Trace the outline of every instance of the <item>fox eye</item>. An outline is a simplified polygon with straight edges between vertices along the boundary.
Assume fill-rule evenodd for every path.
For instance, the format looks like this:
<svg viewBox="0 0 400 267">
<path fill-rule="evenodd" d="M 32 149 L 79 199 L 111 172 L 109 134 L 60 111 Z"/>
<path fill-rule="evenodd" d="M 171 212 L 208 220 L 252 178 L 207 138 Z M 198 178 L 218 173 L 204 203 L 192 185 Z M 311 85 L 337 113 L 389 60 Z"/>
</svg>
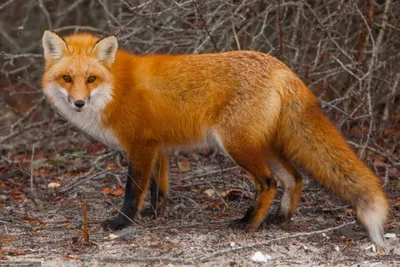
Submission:
<svg viewBox="0 0 400 267">
<path fill-rule="evenodd" d="M 70 76 L 66 75 L 64 75 L 63 78 L 65 82 L 70 83 L 72 82 L 72 78 Z"/>
<path fill-rule="evenodd" d="M 96 79 L 96 77 L 94 76 L 89 76 L 87 80 L 88 83 L 93 83 Z"/>
</svg>

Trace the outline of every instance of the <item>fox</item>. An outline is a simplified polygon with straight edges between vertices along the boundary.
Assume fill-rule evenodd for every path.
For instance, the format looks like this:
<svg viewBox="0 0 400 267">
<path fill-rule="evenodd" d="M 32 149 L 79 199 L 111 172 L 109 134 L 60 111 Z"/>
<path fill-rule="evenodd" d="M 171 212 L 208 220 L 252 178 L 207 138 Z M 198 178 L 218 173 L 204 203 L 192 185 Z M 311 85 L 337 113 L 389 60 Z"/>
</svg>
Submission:
<svg viewBox="0 0 400 267">
<path fill-rule="evenodd" d="M 169 190 L 168 173 L 168 153 L 171 149 L 204 146 L 217 147 L 223 150 L 237 165 L 247 172 L 255 188 L 254 203 L 248 208 L 243 217 L 232 221 L 228 226 L 248 231 L 256 231 L 267 219 L 279 224 L 288 222 L 298 207 L 303 186 L 303 179 L 297 168 L 303 169 L 327 189 L 350 203 L 355 210 L 358 221 L 364 226 L 373 242 L 384 247 L 384 224 L 388 216 L 389 208 L 387 197 L 381 185 L 381 181 L 357 155 L 348 144 L 343 136 L 321 109 L 317 98 L 288 66 L 273 56 L 255 51 L 233 51 L 199 54 L 163 54 L 137 55 L 118 48 L 118 38 L 112 35 L 101 38 L 89 33 L 78 33 L 62 37 L 53 31 L 45 30 L 42 40 L 45 63 L 42 81 L 42 89 L 51 105 L 65 118 L 80 129 L 108 146 L 125 152 L 129 163 L 122 207 L 117 216 L 106 220 L 102 224 L 104 229 L 114 231 L 129 226 L 138 213 L 144 216 L 161 216 L 165 208 Z M 267 215 L 277 191 L 278 184 L 283 187 L 283 194 L 277 213 L 271 217 Z M 150 187 L 150 207 L 143 208 L 145 194 Z"/>
</svg>

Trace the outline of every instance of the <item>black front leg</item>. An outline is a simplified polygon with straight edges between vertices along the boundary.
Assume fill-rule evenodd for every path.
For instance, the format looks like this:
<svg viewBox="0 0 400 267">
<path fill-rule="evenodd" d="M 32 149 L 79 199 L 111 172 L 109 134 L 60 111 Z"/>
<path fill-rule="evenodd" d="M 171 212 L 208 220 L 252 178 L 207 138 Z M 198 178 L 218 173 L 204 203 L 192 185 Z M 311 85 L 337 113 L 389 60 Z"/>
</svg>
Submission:
<svg viewBox="0 0 400 267">
<path fill-rule="evenodd" d="M 151 200 L 150 207 L 144 208 L 141 212 L 141 216 L 146 217 L 150 217 L 157 218 L 160 216 L 162 216 L 165 211 L 167 203 L 167 194 L 164 190 L 164 188 L 160 188 L 160 184 L 156 182 L 154 176 L 151 180 L 150 186 Z"/>
<path fill-rule="evenodd" d="M 151 217 L 156 218 L 162 216 L 165 211 L 167 204 L 167 200 L 169 187 L 168 174 L 168 166 L 169 162 L 168 159 L 168 155 L 164 153 L 159 153 L 153 169 L 150 185 L 151 198 L 151 202 L 150 207 L 146 208 L 141 211 L 141 215 L 145 217 Z"/>
<path fill-rule="evenodd" d="M 134 195 L 133 169 L 133 165 L 134 164 L 130 163 L 128 168 L 128 172 L 126 180 L 125 192 L 123 205 L 121 209 L 116 217 L 112 219 L 105 220 L 102 224 L 104 230 L 119 230 L 129 226 L 132 222 L 136 214 L 137 210 L 137 196 Z"/>
<path fill-rule="evenodd" d="M 104 229 L 116 230 L 121 229 L 131 224 L 136 214 L 142 207 L 145 193 L 148 187 L 151 174 L 155 160 L 157 151 L 157 148 L 153 146 L 148 146 L 149 142 L 145 140 L 142 140 L 135 143 L 135 149 L 127 152 L 130 164 L 129 165 L 124 200 L 122 208 L 119 214 L 114 219 L 106 220 L 103 224 Z"/>
</svg>

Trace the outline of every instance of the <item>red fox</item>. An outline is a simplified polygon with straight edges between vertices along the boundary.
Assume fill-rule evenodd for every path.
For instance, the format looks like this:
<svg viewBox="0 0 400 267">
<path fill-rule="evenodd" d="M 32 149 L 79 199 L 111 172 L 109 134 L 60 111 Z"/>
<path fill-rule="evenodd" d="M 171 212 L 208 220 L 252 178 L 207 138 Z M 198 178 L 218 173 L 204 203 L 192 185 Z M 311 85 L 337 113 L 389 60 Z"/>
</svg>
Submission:
<svg viewBox="0 0 400 267">
<path fill-rule="evenodd" d="M 173 147 L 196 146 L 206 144 L 220 146 L 234 162 L 249 173 L 257 191 L 255 201 L 243 218 L 232 222 L 231 226 L 249 230 L 256 230 L 265 219 L 277 189 L 277 180 L 283 184 L 284 195 L 276 218 L 278 222 L 287 221 L 297 208 L 302 188 L 302 179 L 295 166 L 303 168 L 324 186 L 352 204 L 356 211 L 358 220 L 365 226 L 372 240 L 379 245 L 384 245 L 383 227 L 389 208 L 386 195 L 380 185 L 381 181 L 356 155 L 336 128 L 319 107 L 317 99 L 298 77 L 283 63 L 269 55 L 251 51 L 240 51 L 195 55 L 155 55 L 137 56 L 118 49 L 116 36 L 101 38 L 85 33 L 76 34 L 63 38 L 51 31 L 45 31 L 43 38 L 45 69 L 43 80 L 43 90 L 51 104 L 68 120 L 84 131 L 108 145 L 125 151 L 129 161 L 126 191 L 121 212 L 114 218 L 103 222 L 104 228 L 114 230 L 126 227 L 142 208 L 144 195 L 150 183 L 152 190 L 151 206 L 158 210 L 143 209 L 143 215 L 161 214 L 168 194 L 168 164 L 167 153 Z"/>
</svg>

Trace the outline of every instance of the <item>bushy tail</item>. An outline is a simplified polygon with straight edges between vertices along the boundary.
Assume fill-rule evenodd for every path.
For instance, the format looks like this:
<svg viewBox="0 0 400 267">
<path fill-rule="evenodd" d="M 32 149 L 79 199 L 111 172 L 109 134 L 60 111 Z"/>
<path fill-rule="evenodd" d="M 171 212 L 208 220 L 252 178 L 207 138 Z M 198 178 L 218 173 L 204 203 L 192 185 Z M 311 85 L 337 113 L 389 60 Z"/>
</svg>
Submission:
<svg viewBox="0 0 400 267">
<path fill-rule="evenodd" d="M 341 134 L 319 107 L 315 98 L 297 77 L 291 77 L 290 81 L 283 81 L 285 88 L 292 88 L 287 91 L 292 97 L 285 97 L 283 103 L 280 124 L 277 136 L 283 153 L 296 164 L 308 171 L 318 182 L 344 199 L 350 202 L 355 209 L 359 220 L 367 229 L 372 240 L 378 245 L 384 246 L 383 227 L 389 208 L 386 195 L 381 186 L 381 181 L 358 157 L 349 146 Z"/>
</svg>

